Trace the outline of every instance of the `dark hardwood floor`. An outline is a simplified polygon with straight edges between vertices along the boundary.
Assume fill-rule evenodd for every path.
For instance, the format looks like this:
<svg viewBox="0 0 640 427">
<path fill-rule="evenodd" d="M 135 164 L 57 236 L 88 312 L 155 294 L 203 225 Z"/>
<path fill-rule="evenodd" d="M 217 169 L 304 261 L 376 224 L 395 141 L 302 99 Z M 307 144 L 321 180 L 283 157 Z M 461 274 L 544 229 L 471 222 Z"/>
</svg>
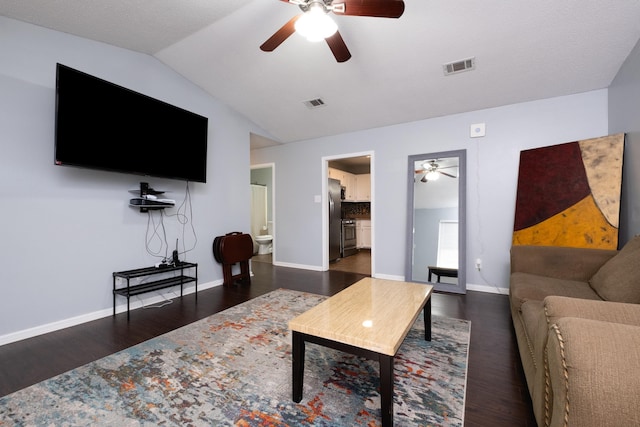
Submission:
<svg viewBox="0 0 640 427">
<path fill-rule="evenodd" d="M 272 266 L 269 262 L 253 262 L 254 276 L 250 285 L 238 285 L 227 288 L 221 286 L 199 292 L 197 303 L 193 294 L 174 299 L 174 303 L 158 309 L 139 309 L 131 312 L 131 320 L 127 321 L 126 313 L 116 315 L 0 347 L 0 397 L 172 330 L 278 288 L 286 288 L 326 295 L 333 295 L 363 277 L 363 274 L 339 271 L 319 272 Z M 465 426 L 536 426 L 518 354 L 510 318 L 507 296 L 469 291 L 466 295 L 434 294 L 432 298 L 433 314 L 465 319 L 472 321 L 467 383 L 465 417 Z"/>
<path fill-rule="evenodd" d="M 359 249 L 358 252 L 345 258 L 341 258 L 335 261 L 329 263 L 329 269 L 333 271 L 340 271 L 353 272 L 362 274 L 371 275 L 371 249 Z"/>
</svg>

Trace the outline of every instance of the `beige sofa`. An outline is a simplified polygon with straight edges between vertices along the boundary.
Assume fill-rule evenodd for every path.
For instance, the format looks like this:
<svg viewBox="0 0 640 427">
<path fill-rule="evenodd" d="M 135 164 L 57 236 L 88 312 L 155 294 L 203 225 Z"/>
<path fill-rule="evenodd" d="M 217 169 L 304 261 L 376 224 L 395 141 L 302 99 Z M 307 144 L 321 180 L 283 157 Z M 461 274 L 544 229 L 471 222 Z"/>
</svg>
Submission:
<svg viewBox="0 0 640 427">
<path fill-rule="evenodd" d="M 511 252 L 510 301 L 513 322 L 521 358 L 538 426 L 573 426 L 577 427 L 628 426 L 640 426 L 640 237 L 636 237 L 620 251 L 541 246 L 513 246 Z"/>
</svg>

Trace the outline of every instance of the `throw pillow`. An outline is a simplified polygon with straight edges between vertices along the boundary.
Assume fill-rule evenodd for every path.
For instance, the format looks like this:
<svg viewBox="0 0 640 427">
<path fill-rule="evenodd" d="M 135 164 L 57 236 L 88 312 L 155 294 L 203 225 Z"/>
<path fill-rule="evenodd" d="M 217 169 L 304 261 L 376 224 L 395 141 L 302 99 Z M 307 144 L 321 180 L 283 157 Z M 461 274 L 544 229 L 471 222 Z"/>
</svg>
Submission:
<svg viewBox="0 0 640 427">
<path fill-rule="evenodd" d="M 620 252 L 603 265 L 594 276 L 590 279 L 589 283 L 593 290 L 603 299 L 609 301 L 632 303 L 640 304 L 640 235 L 636 236 L 623 247 Z"/>
</svg>

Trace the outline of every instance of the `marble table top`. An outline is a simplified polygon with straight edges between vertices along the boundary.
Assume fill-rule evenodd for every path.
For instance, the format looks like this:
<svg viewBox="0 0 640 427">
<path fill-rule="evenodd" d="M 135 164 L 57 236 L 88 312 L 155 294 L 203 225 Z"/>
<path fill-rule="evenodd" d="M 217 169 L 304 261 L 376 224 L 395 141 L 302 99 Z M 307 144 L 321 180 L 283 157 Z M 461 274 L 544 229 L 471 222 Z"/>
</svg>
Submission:
<svg viewBox="0 0 640 427">
<path fill-rule="evenodd" d="M 423 284 L 371 278 L 364 278 L 313 308 L 291 320 L 288 325 L 291 330 L 355 346 L 391 356 L 395 355 L 406 335 L 430 297 L 434 286 Z"/>
</svg>

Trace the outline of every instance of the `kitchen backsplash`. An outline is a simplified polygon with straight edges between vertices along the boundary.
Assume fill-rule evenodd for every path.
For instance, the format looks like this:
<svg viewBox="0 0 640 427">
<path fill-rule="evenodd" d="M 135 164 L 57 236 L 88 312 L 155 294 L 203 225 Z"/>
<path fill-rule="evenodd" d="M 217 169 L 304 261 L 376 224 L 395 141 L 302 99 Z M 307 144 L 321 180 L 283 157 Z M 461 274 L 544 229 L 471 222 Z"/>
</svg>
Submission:
<svg viewBox="0 0 640 427">
<path fill-rule="evenodd" d="M 343 202 L 341 206 L 342 206 L 342 218 L 347 219 L 371 219 L 370 202 Z"/>
</svg>

